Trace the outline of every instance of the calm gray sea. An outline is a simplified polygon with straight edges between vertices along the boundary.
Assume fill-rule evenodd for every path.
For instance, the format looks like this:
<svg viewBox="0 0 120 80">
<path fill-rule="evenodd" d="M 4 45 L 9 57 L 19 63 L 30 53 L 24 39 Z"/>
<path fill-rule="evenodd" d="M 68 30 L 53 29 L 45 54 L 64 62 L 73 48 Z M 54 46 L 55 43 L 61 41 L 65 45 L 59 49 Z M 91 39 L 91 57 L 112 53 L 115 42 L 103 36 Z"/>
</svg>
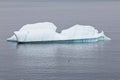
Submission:
<svg viewBox="0 0 120 80">
<path fill-rule="evenodd" d="M 81 0 L 27 0 L 0 0 L 0 80 L 120 80 L 120 1 L 118 0 L 85 0 L 87 1 Z M 56 24 L 58 28 L 57 31 L 59 32 L 63 29 L 68 28 L 76 24 L 86 25 L 90 25 L 94 26 L 100 31 L 104 31 L 106 35 L 110 37 L 113 40 L 103 42 L 84 44 L 76 43 L 78 44 L 57 44 L 59 43 L 53 44 L 39 44 L 41 43 L 35 44 L 18 44 L 10 42 L 7 42 L 6 39 L 12 35 L 14 31 L 19 30 L 23 25 L 28 24 L 40 22 L 44 22 L 45 21 L 52 22 Z"/>
</svg>

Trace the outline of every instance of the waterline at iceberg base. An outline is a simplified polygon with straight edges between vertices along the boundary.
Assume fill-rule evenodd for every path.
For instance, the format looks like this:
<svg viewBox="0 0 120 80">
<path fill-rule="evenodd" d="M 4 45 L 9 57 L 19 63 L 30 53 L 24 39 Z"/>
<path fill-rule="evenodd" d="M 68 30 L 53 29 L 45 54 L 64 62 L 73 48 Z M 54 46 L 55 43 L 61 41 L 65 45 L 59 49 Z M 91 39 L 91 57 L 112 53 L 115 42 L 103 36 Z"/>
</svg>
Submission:
<svg viewBox="0 0 120 80">
<path fill-rule="evenodd" d="M 73 27 L 63 30 L 62 31 L 61 33 L 57 33 L 56 31 L 57 27 L 52 23 L 48 22 L 41 22 L 43 23 L 28 24 L 23 26 L 19 31 L 15 31 L 13 36 L 7 39 L 8 41 L 12 41 L 20 43 L 38 42 L 80 42 L 82 43 L 95 42 L 107 40 L 111 40 L 110 38 L 105 35 L 103 31 L 100 33 L 99 34 L 98 30 L 91 26 L 79 25 L 78 24 L 73 26 Z"/>
</svg>

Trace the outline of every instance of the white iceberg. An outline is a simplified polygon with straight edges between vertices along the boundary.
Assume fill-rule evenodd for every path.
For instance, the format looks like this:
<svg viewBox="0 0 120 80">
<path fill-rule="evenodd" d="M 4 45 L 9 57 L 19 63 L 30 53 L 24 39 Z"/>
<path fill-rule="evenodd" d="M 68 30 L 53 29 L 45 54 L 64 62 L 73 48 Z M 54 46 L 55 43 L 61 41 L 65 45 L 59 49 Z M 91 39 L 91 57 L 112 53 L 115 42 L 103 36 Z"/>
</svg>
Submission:
<svg viewBox="0 0 120 80">
<path fill-rule="evenodd" d="M 77 25 L 74 26 L 68 29 L 62 30 L 62 32 L 61 33 L 57 33 L 56 31 L 57 27 L 52 23 L 48 22 L 41 22 L 43 23 L 28 24 L 23 26 L 19 31 L 15 31 L 13 36 L 7 39 L 9 41 L 24 42 L 34 42 L 49 41 L 71 41 L 86 42 L 95 42 L 103 40 L 110 40 L 110 38 L 106 36 L 105 37 L 103 30 L 100 34 L 95 28 L 91 26 Z"/>
</svg>

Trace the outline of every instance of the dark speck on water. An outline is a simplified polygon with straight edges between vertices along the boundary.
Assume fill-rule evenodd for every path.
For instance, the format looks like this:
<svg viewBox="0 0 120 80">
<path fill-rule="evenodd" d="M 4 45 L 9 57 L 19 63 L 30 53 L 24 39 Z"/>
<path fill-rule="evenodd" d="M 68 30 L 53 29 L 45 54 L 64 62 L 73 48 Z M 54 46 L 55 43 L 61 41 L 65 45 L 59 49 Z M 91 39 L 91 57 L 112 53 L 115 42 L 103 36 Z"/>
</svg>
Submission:
<svg viewBox="0 0 120 80">
<path fill-rule="evenodd" d="M 25 0 L 0 0 L 0 80 L 120 80 L 120 24 L 120 1 L 118 0 L 84 0 L 86 1 L 80 0 L 44 0 L 34 0 L 29 0 L 23 1 Z M 43 22 L 45 21 L 52 22 L 56 24 L 58 28 L 57 32 L 61 32 L 62 29 L 65 29 L 70 27 L 76 24 L 86 25 L 90 25 L 93 26 L 100 31 L 104 31 L 106 35 L 112 39 L 111 41 L 107 41 L 95 43 L 81 44 L 63 44 L 65 43 L 60 44 L 54 43 L 56 44 L 39 44 L 41 43 L 35 44 L 19 44 L 11 42 L 7 42 L 6 39 L 11 36 L 13 32 L 19 30 L 22 26 L 26 24 L 30 24 L 39 22 Z"/>
</svg>

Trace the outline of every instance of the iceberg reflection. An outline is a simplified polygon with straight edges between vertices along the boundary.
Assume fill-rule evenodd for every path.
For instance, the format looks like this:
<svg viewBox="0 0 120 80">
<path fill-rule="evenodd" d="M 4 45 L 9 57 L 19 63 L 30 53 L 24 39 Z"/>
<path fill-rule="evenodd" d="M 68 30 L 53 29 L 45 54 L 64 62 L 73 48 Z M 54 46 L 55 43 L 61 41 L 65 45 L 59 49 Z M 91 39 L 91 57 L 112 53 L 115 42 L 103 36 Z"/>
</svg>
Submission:
<svg viewBox="0 0 120 80">
<path fill-rule="evenodd" d="M 39 72 L 37 73 L 55 72 L 87 72 L 97 71 L 98 69 L 99 64 L 100 66 L 99 59 L 99 53 L 98 53 L 103 47 L 104 42 L 100 42 L 98 43 L 80 44 L 48 44 L 18 44 L 17 47 L 17 52 L 19 67 L 32 68 L 34 72 L 36 73 Z M 38 69 L 38 71 L 34 71 L 34 70 Z"/>
</svg>

